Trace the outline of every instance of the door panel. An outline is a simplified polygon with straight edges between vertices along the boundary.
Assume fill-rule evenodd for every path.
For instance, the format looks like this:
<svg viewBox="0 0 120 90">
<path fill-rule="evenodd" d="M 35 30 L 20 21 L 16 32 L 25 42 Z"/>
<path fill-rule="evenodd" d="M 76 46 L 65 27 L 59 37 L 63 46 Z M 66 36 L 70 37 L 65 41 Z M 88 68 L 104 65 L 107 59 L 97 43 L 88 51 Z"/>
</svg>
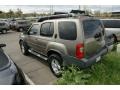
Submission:
<svg viewBox="0 0 120 90">
<path fill-rule="evenodd" d="M 37 39 L 36 43 L 38 48 L 37 51 L 42 54 L 45 55 L 46 55 L 46 50 L 47 46 L 49 43 L 50 42 L 54 41 L 53 37 L 54 29 L 54 24 L 51 22 L 47 22 L 42 24 L 41 23 L 40 35 Z"/>
<path fill-rule="evenodd" d="M 29 31 L 28 30 L 28 35 L 26 39 L 27 42 L 29 47 L 35 50 L 37 49 L 37 45 L 36 42 L 38 35 L 39 37 L 38 33 L 39 35 L 40 26 L 37 24 L 33 24 Z"/>
<path fill-rule="evenodd" d="M 47 46 L 49 43 L 50 42 L 52 42 L 52 38 L 40 37 L 36 39 L 38 40 L 37 41 L 36 44 L 38 48 L 37 47 L 37 52 L 38 52 L 44 55 L 46 54 L 46 50 Z"/>
</svg>

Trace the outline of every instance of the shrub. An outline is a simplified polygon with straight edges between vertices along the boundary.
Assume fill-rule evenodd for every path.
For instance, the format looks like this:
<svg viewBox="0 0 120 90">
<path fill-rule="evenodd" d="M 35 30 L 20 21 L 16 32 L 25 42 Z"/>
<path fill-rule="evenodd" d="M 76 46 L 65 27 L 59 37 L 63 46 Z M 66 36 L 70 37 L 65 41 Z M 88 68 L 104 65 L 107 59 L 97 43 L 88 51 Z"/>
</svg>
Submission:
<svg viewBox="0 0 120 90">
<path fill-rule="evenodd" d="M 112 52 L 110 53 L 109 53 L 103 57 L 101 61 L 93 65 L 89 68 L 87 68 L 83 70 L 81 70 L 74 66 L 70 67 L 67 68 L 69 69 L 64 69 L 62 76 L 62 77 L 57 80 L 56 84 L 65 85 L 74 85 L 78 84 L 76 85 L 81 84 L 79 85 L 88 84 L 86 85 L 90 84 L 94 85 L 103 84 L 118 84 L 119 86 L 120 82 L 120 53 Z"/>
<path fill-rule="evenodd" d="M 88 81 L 87 84 L 120 84 L 120 71 L 119 73 L 120 67 L 120 54 L 115 52 L 112 52 L 103 57 L 103 59 L 98 63 L 92 66 L 91 69 L 88 70 L 87 68 L 87 72 L 91 74 L 91 76 Z"/>
<path fill-rule="evenodd" d="M 68 67 L 67 69 L 64 69 L 62 76 L 57 82 L 56 84 L 65 85 L 77 85 L 82 84 L 82 85 L 86 83 L 89 76 L 90 78 L 90 75 L 89 74 L 85 74 L 85 73 L 75 66 L 70 66 L 72 67 Z"/>
</svg>

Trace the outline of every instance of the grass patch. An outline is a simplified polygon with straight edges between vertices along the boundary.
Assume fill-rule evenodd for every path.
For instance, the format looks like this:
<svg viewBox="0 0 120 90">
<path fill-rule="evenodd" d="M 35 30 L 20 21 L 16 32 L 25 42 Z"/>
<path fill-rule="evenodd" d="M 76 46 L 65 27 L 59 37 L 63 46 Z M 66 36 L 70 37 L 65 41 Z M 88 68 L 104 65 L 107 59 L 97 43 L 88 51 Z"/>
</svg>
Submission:
<svg viewBox="0 0 120 90">
<path fill-rule="evenodd" d="M 83 71 L 79 70 L 80 69 L 74 66 L 70 67 L 68 67 L 64 72 L 63 70 L 63 74 L 62 77 L 58 80 L 56 84 L 65 85 L 69 85 L 67 84 L 72 85 L 77 85 L 75 84 L 80 85 L 78 84 L 82 85 L 88 82 L 87 81 L 87 80 L 90 76 L 90 74 L 85 74 Z"/>
<path fill-rule="evenodd" d="M 73 85 L 85 84 L 90 85 L 88 84 L 93 85 L 100 85 L 98 84 L 105 85 L 103 84 L 107 85 L 106 84 L 112 85 L 116 84 L 119 85 L 120 83 L 120 52 L 119 54 L 115 52 L 110 52 L 112 53 L 109 53 L 103 57 L 101 61 L 95 64 L 89 68 L 83 70 L 79 70 L 78 68 L 73 66 L 68 68 L 67 70 L 63 71 L 63 73 L 62 77 L 57 80 L 56 84 L 68 85 L 72 85 L 75 84 Z"/>
</svg>

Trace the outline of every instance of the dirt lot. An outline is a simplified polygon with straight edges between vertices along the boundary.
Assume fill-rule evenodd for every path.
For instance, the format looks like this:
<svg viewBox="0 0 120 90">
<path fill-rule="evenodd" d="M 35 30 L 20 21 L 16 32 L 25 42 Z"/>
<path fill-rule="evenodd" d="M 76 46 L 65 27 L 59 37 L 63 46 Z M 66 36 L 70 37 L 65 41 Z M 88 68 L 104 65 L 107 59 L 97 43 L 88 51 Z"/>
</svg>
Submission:
<svg viewBox="0 0 120 90">
<path fill-rule="evenodd" d="M 0 34 L 0 43 L 5 43 L 7 45 L 4 49 L 5 51 L 13 60 L 27 75 L 33 82 L 33 83 L 38 84 L 43 84 L 41 85 L 48 84 L 53 84 L 54 82 L 57 78 L 53 75 L 48 66 L 47 62 L 31 54 L 32 55 L 26 56 L 22 55 L 22 54 L 19 47 L 19 37 L 20 33 L 19 32 L 15 32 L 11 31 L 6 34 Z"/>
</svg>

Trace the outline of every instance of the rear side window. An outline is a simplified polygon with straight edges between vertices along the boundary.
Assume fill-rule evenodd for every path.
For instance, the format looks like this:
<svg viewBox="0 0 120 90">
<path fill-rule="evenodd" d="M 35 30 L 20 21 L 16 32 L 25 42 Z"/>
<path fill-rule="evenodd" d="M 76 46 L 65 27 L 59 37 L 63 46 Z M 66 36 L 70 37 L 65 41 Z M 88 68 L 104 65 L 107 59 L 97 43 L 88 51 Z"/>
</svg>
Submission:
<svg viewBox="0 0 120 90">
<path fill-rule="evenodd" d="M 54 32 L 54 24 L 51 22 L 46 22 L 48 23 L 43 23 L 41 26 L 41 28 L 40 35 L 50 37 L 52 37 Z"/>
<path fill-rule="evenodd" d="M 102 20 L 105 28 L 120 28 L 120 20 Z"/>
<path fill-rule="evenodd" d="M 59 36 L 61 39 L 70 40 L 76 40 L 77 34 L 76 26 L 75 22 L 61 21 L 63 22 L 59 22 L 58 24 Z"/>
<path fill-rule="evenodd" d="M 98 20 L 87 20 L 83 21 L 84 34 L 86 39 L 91 37 L 95 37 L 93 36 L 98 33 L 102 33 L 102 31 L 104 31 L 103 27 L 100 21 Z"/>
</svg>

